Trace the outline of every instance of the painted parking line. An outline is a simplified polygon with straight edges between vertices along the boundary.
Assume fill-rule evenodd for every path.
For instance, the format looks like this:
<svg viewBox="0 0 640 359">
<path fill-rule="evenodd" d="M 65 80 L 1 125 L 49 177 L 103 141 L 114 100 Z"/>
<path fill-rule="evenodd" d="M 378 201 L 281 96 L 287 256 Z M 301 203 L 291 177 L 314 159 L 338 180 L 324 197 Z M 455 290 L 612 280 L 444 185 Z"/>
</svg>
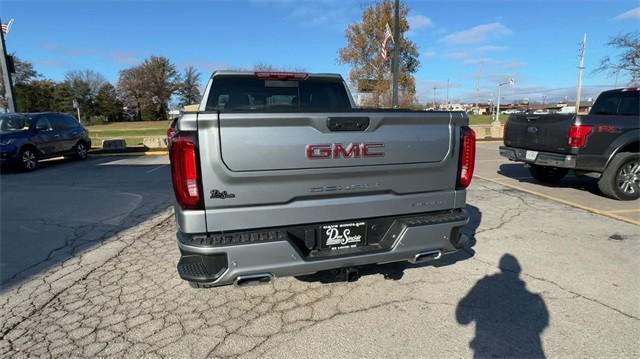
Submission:
<svg viewBox="0 0 640 359">
<path fill-rule="evenodd" d="M 574 202 L 562 199 L 554 196 L 539 192 L 528 189 L 520 186 L 511 184 L 504 181 L 492 178 L 476 175 L 477 178 L 494 183 L 507 187 L 519 190 L 524 192 L 542 197 L 550 200 L 581 209 L 597 214 L 619 220 L 636 225 L 640 225 L 640 221 L 635 220 L 621 216 L 611 211 L 605 211 L 590 207 L 579 204 Z"/>
<path fill-rule="evenodd" d="M 147 173 L 151 173 L 156 171 L 169 165 L 164 164 L 166 165 L 161 165 L 157 167 L 151 169 L 145 172 Z"/>
<path fill-rule="evenodd" d="M 638 209 L 630 209 L 616 210 L 604 211 L 607 213 L 631 213 L 640 212 L 640 208 L 636 208 Z"/>
</svg>

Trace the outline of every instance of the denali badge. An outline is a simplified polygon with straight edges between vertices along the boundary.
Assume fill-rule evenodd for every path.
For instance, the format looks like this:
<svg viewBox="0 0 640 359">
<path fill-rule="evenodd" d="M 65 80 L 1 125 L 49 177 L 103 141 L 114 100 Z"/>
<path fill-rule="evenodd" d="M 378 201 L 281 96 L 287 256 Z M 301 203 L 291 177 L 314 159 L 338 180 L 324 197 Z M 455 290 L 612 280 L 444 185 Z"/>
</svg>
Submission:
<svg viewBox="0 0 640 359">
<path fill-rule="evenodd" d="M 338 143 L 332 144 L 314 144 L 306 146 L 306 155 L 308 159 L 324 159 L 355 158 L 380 157 L 384 157 L 384 143 L 350 143 L 346 145 Z"/>
<path fill-rule="evenodd" d="M 210 193 L 210 198 L 213 199 L 221 199 L 234 198 L 237 196 L 236 195 L 232 193 L 228 193 L 227 191 L 211 190 Z"/>
</svg>

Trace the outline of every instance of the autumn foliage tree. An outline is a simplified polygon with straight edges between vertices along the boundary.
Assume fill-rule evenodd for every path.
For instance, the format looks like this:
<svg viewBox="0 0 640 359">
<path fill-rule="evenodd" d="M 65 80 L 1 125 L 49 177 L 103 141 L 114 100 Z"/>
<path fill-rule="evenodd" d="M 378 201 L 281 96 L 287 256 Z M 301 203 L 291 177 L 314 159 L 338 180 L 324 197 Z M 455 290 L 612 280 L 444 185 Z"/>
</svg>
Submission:
<svg viewBox="0 0 640 359">
<path fill-rule="evenodd" d="M 349 25 L 346 31 L 347 45 L 339 50 L 339 63 L 344 64 L 350 64 L 352 67 L 349 73 L 349 78 L 352 84 L 357 84 L 363 80 L 370 80 L 372 96 L 364 102 L 363 106 L 382 107 L 391 107 L 391 95 L 392 71 L 391 58 L 394 50 L 399 51 L 399 107 L 411 107 L 417 102 L 415 94 L 415 79 L 413 75 L 421 65 L 418 58 L 419 54 L 415 43 L 404 36 L 409 29 L 409 24 L 407 20 L 409 9 L 404 3 L 400 5 L 400 36 L 394 46 L 389 40 L 388 49 L 389 60 L 383 60 L 380 54 L 380 49 L 384 36 L 386 24 L 393 26 L 394 22 L 394 2 L 390 0 L 384 0 L 379 3 L 373 4 L 364 10 L 361 21 Z"/>
</svg>

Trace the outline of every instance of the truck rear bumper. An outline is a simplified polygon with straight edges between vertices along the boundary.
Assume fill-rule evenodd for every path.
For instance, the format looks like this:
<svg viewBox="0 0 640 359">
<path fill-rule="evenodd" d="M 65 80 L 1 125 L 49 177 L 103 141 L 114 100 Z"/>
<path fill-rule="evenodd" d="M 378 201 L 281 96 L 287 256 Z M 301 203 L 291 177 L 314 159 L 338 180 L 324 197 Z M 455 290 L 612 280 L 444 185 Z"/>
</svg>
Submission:
<svg viewBox="0 0 640 359">
<path fill-rule="evenodd" d="M 403 261 L 418 261 L 422 258 L 435 259 L 441 255 L 451 253 L 468 245 L 469 240 L 461 231 L 462 227 L 468 223 L 469 219 L 464 209 L 445 212 L 416 214 L 391 218 L 387 217 L 376 220 L 389 222 L 379 237 L 379 245 L 358 248 L 341 256 L 339 251 L 323 252 L 313 251 L 317 246 L 316 242 L 309 244 L 308 237 L 300 239 L 296 233 L 302 233 L 306 236 L 319 224 L 314 224 L 303 227 L 301 232 L 299 227 L 275 228 L 254 232 L 245 232 L 195 236 L 178 232 L 177 239 L 182 256 L 178 265 L 178 271 L 182 279 L 212 286 L 227 285 L 250 278 L 262 280 L 266 278 L 310 274 L 320 271 L 338 268 Z"/>
<path fill-rule="evenodd" d="M 504 146 L 500 146 L 499 151 L 501 156 L 508 158 L 509 160 L 544 166 L 556 167 L 574 169 L 576 166 L 576 156 L 545 152 L 534 151 L 518 148 Z M 529 157 L 526 156 L 529 152 Z"/>
</svg>

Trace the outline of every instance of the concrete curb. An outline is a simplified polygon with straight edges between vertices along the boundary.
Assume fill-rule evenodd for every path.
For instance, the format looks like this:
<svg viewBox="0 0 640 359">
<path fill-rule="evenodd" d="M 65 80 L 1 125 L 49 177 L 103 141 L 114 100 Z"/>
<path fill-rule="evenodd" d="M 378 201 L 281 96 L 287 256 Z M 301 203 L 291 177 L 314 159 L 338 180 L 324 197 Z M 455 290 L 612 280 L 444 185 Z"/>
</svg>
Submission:
<svg viewBox="0 0 640 359">
<path fill-rule="evenodd" d="M 119 152 L 99 153 L 90 153 L 90 156 L 94 157 L 98 157 L 121 156 L 163 156 L 168 155 L 168 151 L 148 151 L 146 152 L 123 152 L 117 153 Z"/>
</svg>

